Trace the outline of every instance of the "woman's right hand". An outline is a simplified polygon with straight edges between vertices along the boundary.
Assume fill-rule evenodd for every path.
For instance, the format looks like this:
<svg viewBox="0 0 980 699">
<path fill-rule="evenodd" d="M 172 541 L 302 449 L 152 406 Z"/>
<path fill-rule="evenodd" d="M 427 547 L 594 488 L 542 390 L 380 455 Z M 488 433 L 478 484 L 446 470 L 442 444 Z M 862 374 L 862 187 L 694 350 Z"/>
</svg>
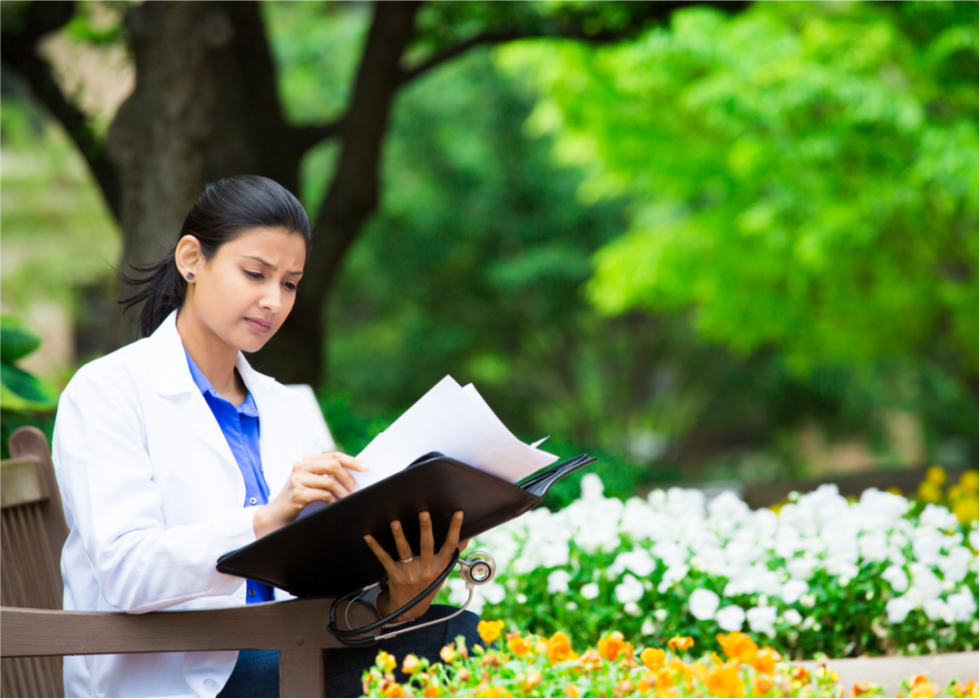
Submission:
<svg viewBox="0 0 980 699">
<path fill-rule="evenodd" d="M 257 508 L 252 522 L 256 537 L 262 537 L 294 521 L 305 507 L 314 502 L 321 501 L 331 503 L 360 489 L 348 470 L 363 472 L 370 470 L 366 463 L 338 451 L 317 455 L 308 455 L 294 465 L 290 476 L 281 492 L 267 504 Z"/>
</svg>

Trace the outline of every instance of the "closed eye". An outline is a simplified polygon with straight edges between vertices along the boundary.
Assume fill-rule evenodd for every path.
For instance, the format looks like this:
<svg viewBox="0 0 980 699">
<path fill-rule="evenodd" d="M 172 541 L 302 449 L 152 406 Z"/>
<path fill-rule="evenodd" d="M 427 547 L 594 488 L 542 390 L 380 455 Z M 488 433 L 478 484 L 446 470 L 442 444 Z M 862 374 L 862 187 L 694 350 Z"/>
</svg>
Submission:
<svg viewBox="0 0 980 699">
<path fill-rule="evenodd" d="M 249 278 L 254 279 L 262 279 L 265 277 L 260 273 L 250 271 L 246 270 L 245 269 L 245 273 Z"/>
<path fill-rule="evenodd" d="M 284 284 L 284 285 L 289 291 L 294 292 L 298 289 L 296 284 L 292 282 L 287 281 L 282 283 Z"/>
</svg>

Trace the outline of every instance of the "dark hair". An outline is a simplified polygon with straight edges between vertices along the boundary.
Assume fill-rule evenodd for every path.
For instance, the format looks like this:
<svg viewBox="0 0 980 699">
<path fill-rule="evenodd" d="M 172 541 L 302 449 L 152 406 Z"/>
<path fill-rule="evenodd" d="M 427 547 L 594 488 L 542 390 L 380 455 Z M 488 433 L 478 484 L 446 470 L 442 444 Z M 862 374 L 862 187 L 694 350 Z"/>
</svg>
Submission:
<svg viewBox="0 0 980 699">
<path fill-rule="evenodd" d="M 186 235 L 192 235 L 199 241 L 204 258 L 210 261 L 223 244 L 236 238 L 248 229 L 259 227 L 279 227 L 303 236 L 309 252 L 311 234 L 309 220 L 300 202 L 285 188 L 271 179 L 253 175 L 242 175 L 208 184 L 191 209 L 183 224 L 178 241 Z M 182 307 L 186 295 L 187 283 L 175 265 L 176 244 L 166 257 L 149 264 L 131 264 L 129 268 L 137 274 L 131 276 L 123 273 L 119 276 L 125 284 L 145 287 L 120 301 L 127 310 L 143 302 L 139 325 L 140 337 L 146 337 L 153 333 L 171 312 Z"/>
</svg>

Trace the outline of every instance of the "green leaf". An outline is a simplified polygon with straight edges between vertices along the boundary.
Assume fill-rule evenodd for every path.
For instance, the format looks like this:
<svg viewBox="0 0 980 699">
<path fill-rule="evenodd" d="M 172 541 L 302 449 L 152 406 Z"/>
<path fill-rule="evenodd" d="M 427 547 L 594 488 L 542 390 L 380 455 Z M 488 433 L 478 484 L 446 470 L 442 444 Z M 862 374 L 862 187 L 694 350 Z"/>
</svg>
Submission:
<svg viewBox="0 0 980 699">
<path fill-rule="evenodd" d="M 41 338 L 35 333 L 20 319 L 3 313 L 0 317 L 0 358 L 5 363 L 11 363 L 29 354 L 41 344 Z"/>
<path fill-rule="evenodd" d="M 19 412 L 29 411 L 44 412 L 51 410 L 57 405 L 58 395 L 57 391 L 51 383 L 34 376 L 4 361 L 0 365 L 0 406 L 4 410 Z"/>
</svg>

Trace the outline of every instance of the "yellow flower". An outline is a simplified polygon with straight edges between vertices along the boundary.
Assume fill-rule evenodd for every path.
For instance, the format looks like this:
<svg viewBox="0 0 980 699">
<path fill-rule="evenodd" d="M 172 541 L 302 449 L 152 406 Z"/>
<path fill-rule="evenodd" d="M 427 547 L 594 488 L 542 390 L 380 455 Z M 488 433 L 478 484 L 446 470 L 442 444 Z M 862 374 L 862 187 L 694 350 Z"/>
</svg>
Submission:
<svg viewBox="0 0 980 699">
<path fill-rule="evenodd" d="M 418 671 L 420 667 L 420 662 L 418 657 L 413 654 L 407 654 L 403 662 L 402 672 L 411 675 Z"/>
<path fill-rule="evenodd" d="M 491 644 L 498 639 L 505 625 L 504 621 L 500 620 L 494 621 L 480 621 L 478 625 L 478 633 L 483 640 L 487 645 Z"/>
<path fill-rule="evenodd" d="M 693 647 L 694 643 L 694 639 L 692 637 L 688 636 L 683 637 L 675 636 L 668 641 L 668 645 L 671 650 L 678 651 L 686 651 Z"/>
<path fill-rule="evenodd" d="M 925 477 L 927 482 L 934 484 L 937 486 L 942 486 L 946 480 L 946 472 L 941 466 L 935 465 L 928 469 Z"/>
<path fill-rule="evenodd" d="M 930 503 L 939 503 L 942 499 L 942 491 L 940 487 L 935 484 L 928 481 L 924 481 L 918 486 L 917 497 L 922 501 Z"/>
<path fill-rule="evenodd" d="M 776 651 L 769 647 L 762 647 L 752 659 L 748 661 L 754 668 L 758 672 L 764 674 L 772 674 L 775 668 L 775 664 L 781 660 L 782 656 Z"/>
<path fill-rule="evenodd" d="M 656 670 L 663 666 L 666 661 L 666 654 L 664 650 L 657 648 L 645 648 L 641 653 L 640 658 L 645 667 L 651 670 Z"/>
<path fill-rule="evenodd" d="M 406 695 L 401 685 L 397 683 L 391 683 L 384 689 L 384 695 L 389 699 L 403 699 Z"/>
<path fill-rule="evenodd" d="M 915 699 L 933 698 L 939 696 L 940 688 L 936 685 L 927 681 L 915 684 L 909 692 L 908 696 L 910 699 L 917 698 Z"/>
<path fill-rule="evenodd" d="M 522 657 L 530 651 L 531 647 L 529 640 L 522 638 L 520 632 L 513 632 L 508 634 L 507 635 L 507 645 L 509 650 L 517 657 Z"/>
<path fill-rule="evenodd" d="M 729 658 L 738 660 L 740 662 L 751 663 L 755 658 L 758 651 L 758 646 L 745 634 L 737 631 L 733 631 L 728 634 L 718 634 L 716 638 L 723 651 Z"/>
<path fill-rule="evenodd" d="M 435 698 L 440 696 L 440 691 L 438 687 L 433 685 L 430 685 L 425 688 L 423 692 L 423 696 L 430 699 Z"/>
<path fill-rule="evenodd" d="M 851 695 L 852 697 L 859 698 L 875 692 L 875 686 L 868 682 L 864 681 L 860 681 L 853 685 Z"/>
<path fill-rule="evenodd" d="M 980 478 L 977 471 L 964 471 L 960 478 L 959 484 L 962 489 L 966 491 L 974 491 L 978 490 L 978 485 L 980 485 Z"/>
<path fill-rule="evenodd" d="M 565 689 L 565 696 L 571 699 L 576 699 L 580 696 L 577 688 L 574 684 L 569 684 Z"/>
<path fill-rule="evenodd" d="M 487 690 L 478 692 L 478 697 L 483 697 L 489 699 L 512 699 L 513 695 L 502 688 L 496 687 L 492 687 Z"/>
<path fill-rule="evenodd" d="M 973 500 L 964 498 L 954 503 L 952 510 L 953 513 L 961 523 L 966 524 L 974 520 L 978 519 L 978 514 L 980 514 L 980 503 L 975 496 Z"/>
<path fill-rule="evenodd" d="M 567 635 L 559 631 L 554 634 L 547 642 L 547 647 L 546 654 L 552 664 L 566 660 L 573 659 L 578 657 L 571 648 L 570 641 Z"/>
<path fill-rule="evenodd" d="M 767 674 L 762 674 L 752 677 L 752 696 L 761 696 L 769 693 L 773 686 L 773 680 L 771 676 Z"/>
<path fill-rule="evenodd" d="M 455 660 L 457 656 L 456 652 L 453 647 L 454 644 L 452 644 L 443 647 L 440 651 L 440 657 L 444 663 L 451 664 Z"/>
<path fill-rule="evenodd" d="M 528 671 L 523 683 L 523 688 L 525 692 L 529 692 L 542 681 L 543 677 L 540 671 L 532 667 Z"/>
<path fill-rule="evenodd" d="M 614 631 L 609 635 L 600 639 L 598 643 L 598 653 L 605 659 L 610 662 L 614 661 L 625 648 L 625 640 L 623 634 L 618 631 Z"/>
<path fill-rule="evenodd" d="M 396 660 L 394 656 L 384 651 L 380 651 L 376 659 L 376 665 L 385 672 L 392 672 L 397 664 Z"/>
<path fill-rule="evenodd" d="M 723 665 L 712 669 L 704 682 L 714 697 L 744 697 L 744 684 L 739 674 L 739 665 L 737 661 L 731 661 Z"/>
</svg>

